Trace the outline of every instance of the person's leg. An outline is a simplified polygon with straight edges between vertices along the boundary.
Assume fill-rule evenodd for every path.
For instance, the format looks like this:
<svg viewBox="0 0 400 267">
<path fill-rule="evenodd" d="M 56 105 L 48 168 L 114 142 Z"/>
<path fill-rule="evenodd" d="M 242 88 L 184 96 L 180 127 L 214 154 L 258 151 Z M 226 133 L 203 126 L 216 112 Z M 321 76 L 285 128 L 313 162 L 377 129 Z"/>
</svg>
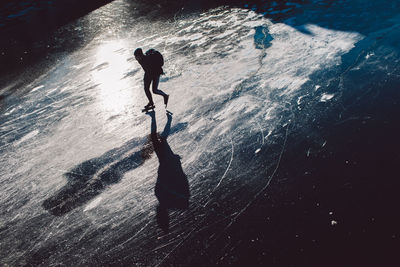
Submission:
<svg viewBox="0 0 400 267">
<path fill-rule="evenodd" d="M 167 105 L 168 101 L 169 95 L 158 89 L 159 80 L 159 76 L 157 76 L 153 78 L 152 83 L 153 81 L 152 86 L 152 92 L 155 94 L 160 95 L 164 97 L 164 104 Z"/>
<path fill-rule="evenodd" d="M 166 94 L 162 91 L 158 89 L 159 80 L 159 76 L 155 76 L 157 77 L 153 77 L 152 82 L 152 92 L 155 94 L 165 96 L 168 94 Z"/>
<path fill-rule="evenodd" d="M 148 105 L 154 105 L 154 104 L 150 90 L 150 85 L 152 81 L 151 77 L 148 76 L 150 75 L 145 74 L 144 79 L 144 90 L 147 97 L 149 101 Z"/>
</svg>

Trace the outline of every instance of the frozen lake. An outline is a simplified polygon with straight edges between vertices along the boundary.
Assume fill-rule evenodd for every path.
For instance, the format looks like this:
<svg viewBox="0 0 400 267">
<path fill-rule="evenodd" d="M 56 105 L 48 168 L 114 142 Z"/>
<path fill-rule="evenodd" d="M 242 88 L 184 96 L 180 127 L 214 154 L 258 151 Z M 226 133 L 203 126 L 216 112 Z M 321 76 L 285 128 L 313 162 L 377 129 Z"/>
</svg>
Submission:
<svg viewBox="0 0 400 267">
<path fill-rule="evenodd" d="M 58 48 L 48 55 L 53 60 L 38 74 L 22 83 L 27 73 L 36 72 L 34 65 L 2 82 L 0 106 L 0 263 L 5 266 L 33 265 L 46 266 L 66 265 L 91 266 L 110 265 L 133 266 L 267 266 L 308 266 L 388 263 L 393 259 L 399 238 L 396 195 L 399 155 L 399 81 L 400 5 L 395 1 L 307 1 L 246 3 L 209 8 L 176 11 L 174 15 L 157 16 L 157 9 L 150 13 L 135 1 L 116 0 L 59 29 L 54 35 Z M 161 77 L 160 89 L 171 95 L 167 113 L 159 96 L 154 97 L 156 108 L 154 113 L 145 114 L 140 111 L 147 102 L 143 89 L 143 72 L 132 53 L 137 47 L 158 49 L 164 56 L 166 75 Z M 86 39 L 78 48 L 60 53 L 71 38 Z"/>
</svg>

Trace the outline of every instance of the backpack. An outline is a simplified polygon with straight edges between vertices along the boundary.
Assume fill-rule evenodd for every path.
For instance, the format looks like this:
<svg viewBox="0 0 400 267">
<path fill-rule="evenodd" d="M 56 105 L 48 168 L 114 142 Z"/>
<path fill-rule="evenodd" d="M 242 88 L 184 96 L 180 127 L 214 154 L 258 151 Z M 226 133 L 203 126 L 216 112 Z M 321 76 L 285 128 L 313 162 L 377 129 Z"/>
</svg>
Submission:
<svg viewBox="0 0 400 267">
<path fill-rule="evenodd" d="M 146 52 L 146 56 L 150 56 L 151 60 L 160 67 L 162 67 L 164 63 L 164 60 L 162 55 L 161 54 L 161 53 L 154 49 L 151 49 Z"/>
</svg>

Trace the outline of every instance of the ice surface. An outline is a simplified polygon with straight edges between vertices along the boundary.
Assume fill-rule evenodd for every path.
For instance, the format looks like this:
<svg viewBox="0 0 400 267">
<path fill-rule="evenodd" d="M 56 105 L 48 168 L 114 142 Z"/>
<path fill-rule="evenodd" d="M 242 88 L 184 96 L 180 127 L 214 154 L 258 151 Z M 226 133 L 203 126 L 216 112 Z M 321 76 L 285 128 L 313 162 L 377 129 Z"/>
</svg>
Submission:
<svg viewBox="0 0 400 267">
<path fill-rule="evenodd" d="M 1 264 L 14 265 L 34 263 L 45 266 L 95 264 L 97 259 L 102 264 L 114 264 L 119 260 L 146 266 L 160 266 L 189 240 L 194 240 L 206 232 L 205 242 L 211 243 L 229 228 L 268 187 L 274 178 L 286 149 L 287 138 L 292 129 L 294 114 L 311 102 L 336 102 L 342 95 L 331 92 L 335 79 L 350 69 L 344 56 L 353 51 L 358 43 L 368 38 L 363 33 L 333 29 L 310 23 L 302 25 L 301 30 L 284 23 L 272 21 L 251 10 L 223 7 L 169 21 L 126 17 L 126 21 L 111 21 L 116 9 L 123 14 L 128 2 L 119 0 L 87 16 L 88 23 L 100 23 L 105 26 L 88 45 L 62 58 L 54 67 L 26 87 L 29 93 L 7 103 L 6 111 L 0 115 L 0 163 L 0 205 L 3 209 L 0 218 Z M 160 159 L 151 148 L 152 121 L 156 121 L 158 132 L 167 127 L 173 121 L 166 145 L 186 176 L 190 189 L 189 208 L 161 212 L 154 191 L 160 171 Z M 166 75 L 161 78 L 160 88 L 171 96 L 167 107 L 173 114 L 172 119 L 165 115 L 161 97 L 155 96 L 156 112 L 153 118 L 140 111 L 146 100 L 142 87 L 143 72 L 132 56 L 136 47 L 156 48 L 164 55 Z M 364 60 L 372 60 L 383 51 L 372 51 L 363 55 Z M 356 55 L 352 67 L 364 64 Z M 292 8 L 271 11 L 270 13 L 286 13 Z M 321 149 L 330 144 L 323 138 L 319 145 Z M 285 3 L 290 7 L 301 8 L 295 3 Z M 311 148 L 306 151 L 307 158 L 313 155 Z M 342 79 L 337 87 L 346 86 Z M 338 223 L 331 219 L 332 226 Z M 114 30 L 124 34 L 114 34 Z"/>
<path fill-rule="evenodd" d="M 152 192 L 157 166 L 156 158 L 151 157 L 147 163 L 122 174 L 116 183 L 102 189 L 103 193 L 81 208 L 77 207 L 59 218 L 50 216 L 41 205 L 44 199 L 60 198 L 69 181 L 64 176 L 81 163 L 103 155 L 106 165 L 96 172 L 106 171 L 116 164 L 120 164 L 125 156 L 109 155 L 114 147 L 119 146 L 133 137 L 145 139 L 150 132 L 149 118 L 140 113 L 140 108 L 145 102 L 142 86 L 142 71 L 132 72 L 139 66 L 130 60 L 134 48 L 139 46 L 154 47 L 164 54 L 165 60 L 166 82 L 161 82 L 160 87 L 171 95 L 169 106 L 174 114 L 174 122 L 188 122 L 188 128 L 170 137 L 170 145 L 182 158 L 182 165 L 186 171 L 192 190 L 192 214 L 203 213 L 197 207 L 210 202 L 217 189 L 225 190 L 233 177 L 240 177 L 239 148 L 248 149 L 241 144 L 249 138 L 250 130 L 256 125 L 256 135 L 263 131 L 273 131 L 280 123 L 279 118 L 283 103 L 290 100 L 315 71 L 335 65 L 361 36 L 357 34 L 330 30 L 311 25 L 306 27 L 314 34 L 308 36 L 284 24 L 274 24 L 250 11 L 238 9 L 225 10 L 221 9 L 207 12 L 197 17 L 190 17 L 175 24 L 162 24 L 152 26 L 159 28 L 158 34 L 148 36 L 133 32 L 129 38 L 116 40 L 99 37 L 87 47 L 68 57 L 43 78 L 35 82 L 34 88 L 24 101 L 19 112 L 12 117 L 6 117 L 2 127 L 6 127 L 8 121 L 35 117 L 34 130 L 14 141 L 14 149 L 8 152 L 13 158 L 16 165 L 11 169 L 2 169 L 2 177 L 14 177 L 13 181 L 2 185 L 4 191 L 14 188 L 12 194 L 4 195 L 1 203 L 10 203 L 8 219 L 18 215 L 27 218 L 40 218 L 41 230 L 31 238 L 37 245 L 24 249 L 25 253 L 35 251 L 34 247 L 44 247 L 52 240 L 69 237 L 79 244 L 89 234 L 103 225 L 109 225 L 118 231 L 128 221 L 135 222 L 131 228 L 152 234 L 152 212 L 157 202 Z M 254 44 L 255 27 L 260 25 L 268 29 L 273 39 L 266 50 L 256 48 Z M 15 225 L 9 228 L 9 238 L 26 226 L 26 220 L 5 220 L 2 224 Z M 15 196 L 28 196 L 30 201 L 18 208 L 11 205 Z M 108 230 L 104 236 L 92 237 L 98 239 L 115 239 L 115 230 Z M 8 249 L 10 263 L 17 254 L 12 245 Z M 240 213 L 248 201 L 246 197 L 237 203 Z M 157 119 L 160 125 L 165 121 L 161 110 L 157 110 Z M 60 251 L 57 258 L 67 260 L 68 251 Z M 276 171 L 280 157 L 269 163 Z M 87 229 L 77 236 L 70 236 L 71 232 Z M 147 22 L 138 22 L 134 27 L 143 28 Z M 129 207 L 136 207 L 132 214 L 123 211 Z M 41 102 L 47 112 L 39 115 Z M 172 222 L 171 231 L 180 231 L 178 227 Z M 57 86 L 58 90 L 52 91 L 43 89 Z M 140 141 L 132 151 L 140 151 Z M 20 132 L 18 125 L 14 123 L 14 131 Z M 126 150 L 121 153 L 132 153 L 125 144 Z M 34 182 L 35 187 L 22 186 Z M 280 97 L 279 103 L 272 99 L 276 96 Z M 263 119 L 268 111 L 268 123 Z M 168 247 L 173 248 L 177 242 L 172 242 Z M 221 160 L 221 168 L 214 165 Z M 45 233 L 54 233 L 45 238 Z M 142 231 L 142 224 L 148 226 Z M 57 260 L 49 258 L 50 262 Z"/>
</svg>

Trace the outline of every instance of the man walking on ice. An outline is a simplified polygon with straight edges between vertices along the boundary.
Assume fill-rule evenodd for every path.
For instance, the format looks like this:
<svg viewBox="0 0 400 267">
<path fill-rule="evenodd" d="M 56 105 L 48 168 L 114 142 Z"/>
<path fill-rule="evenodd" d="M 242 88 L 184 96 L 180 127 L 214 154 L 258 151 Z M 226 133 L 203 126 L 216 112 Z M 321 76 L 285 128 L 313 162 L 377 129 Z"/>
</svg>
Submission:
<svg viewBox="0 0 400 267">
<path fill-rule="evenodd" d="M 152 92 L 159 95 L 163 96 L 164 100 L 165 107 L 167 107 L 169 95 L 158 89 L 159 79 L 161 74 L 164 74 L 162 67 L 164 63 L 163 57 L 159 52 L 153 49 L 148 50 L 144 55 L 141 48 L 137 48 L 134 53 L 136 59 L 142 67 L 145 72 L 144 77 L 144 90 L 147 97 L 150 102 L 145 106 L 143 112 L 155 108 L 151 92 L 150 91 L 150 85 L 152 82 Z"/>
</svg>

